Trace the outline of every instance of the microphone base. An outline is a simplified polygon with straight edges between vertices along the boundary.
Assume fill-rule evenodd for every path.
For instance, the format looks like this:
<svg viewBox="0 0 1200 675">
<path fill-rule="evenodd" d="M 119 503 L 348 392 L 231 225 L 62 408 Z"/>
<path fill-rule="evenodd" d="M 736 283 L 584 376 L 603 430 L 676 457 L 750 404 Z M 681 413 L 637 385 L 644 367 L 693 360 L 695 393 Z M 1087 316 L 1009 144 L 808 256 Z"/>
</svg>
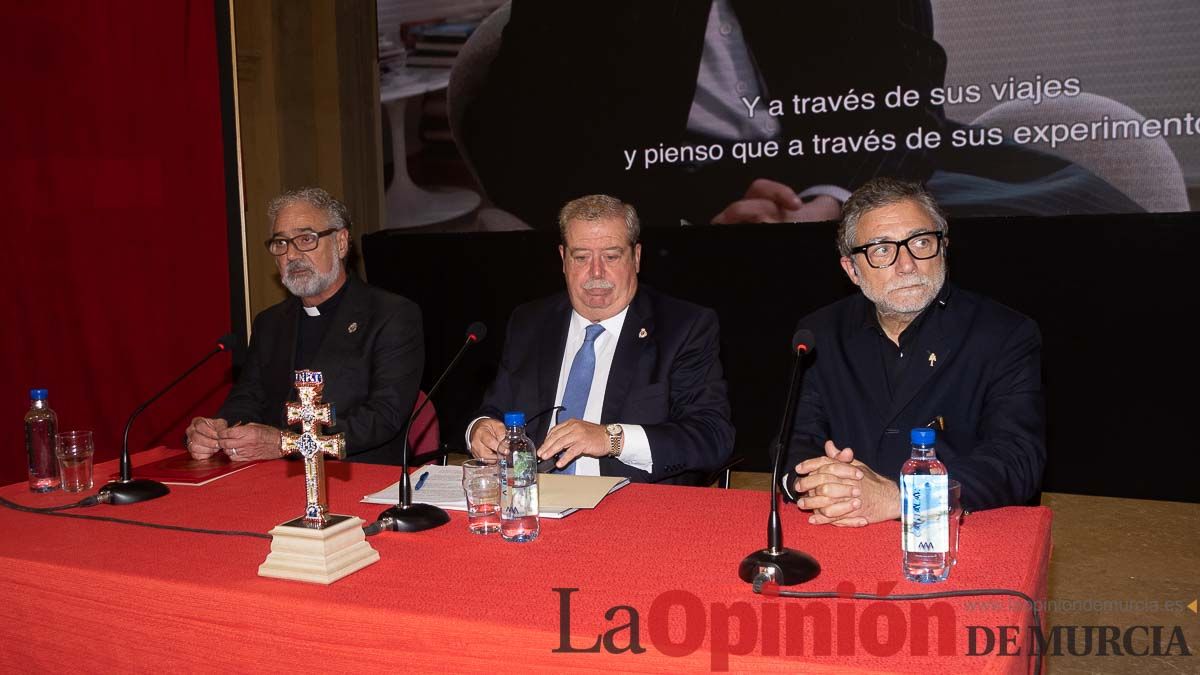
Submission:
<svg viewBox="0 0 1200 675">
<path fill-rule="evenodd" d="M 436 528 L 449 522 L 450 516 L 445 510 L 431 505 L 417 503 L 406 506 L 396 505 L 380 513 L 377 520 L 385 522 L 384 529 L 389 531 L 408 532 L 416 532 Z"/>
<path fill-rule="evenodd" d="M 125 505 L 149 500 L 164 496 L 170 492 L 169 488 L 160 482 L 144 479 L 133 479 L 128 481 L 112 481 L 100 488 L 98 495 L 102 502 L 115 505 Z"/>
<path fill-rule="evenodd" d="M 738 571 L 740 579 L 748 583 L 753 583 L 760 573 L 765 572 L 772 575 L 772 582 L 781 586 L 790 586 L 809 581 L 820 574 L 820 565 L 815 559 L 803 552 L 785 548 L 774 554 L 768 549 L 763 549 L 750 554 L 740 563 Z"/>
</svg>

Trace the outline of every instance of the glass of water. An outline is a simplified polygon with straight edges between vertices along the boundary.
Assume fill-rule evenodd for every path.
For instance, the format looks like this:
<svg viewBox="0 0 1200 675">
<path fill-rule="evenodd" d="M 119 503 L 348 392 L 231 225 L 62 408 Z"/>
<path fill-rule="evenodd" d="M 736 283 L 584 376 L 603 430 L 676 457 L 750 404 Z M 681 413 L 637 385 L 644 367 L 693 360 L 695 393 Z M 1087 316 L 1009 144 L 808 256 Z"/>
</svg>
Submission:
<svg viewBox="0 0 1200 675">
<path fill-rule="evenodd" d="M 948 481 L 949 497 L 949 549 L 951 565 L 957 565 L 961 524 L 964 516 L 964 512 L 961 501 L 961 482 L 952 479 Z"/>
<path fill-rule="evenodd" d="M 93 457 L 94 451 L 93 432 L 89 430 L 59 432 L 57 436 L 57 444 L 56 453 L 59 465 L 62 489 L 67 492 L 81 492 L 92 489 L 93 483 Z"/>
<path fill-rule="evenodd" d="M 499 505 L 499 467 L 496 460 L 473 458 L 463 463 L 463 483 L 468 509 L 468 528 L 471 533 L 483 535 L 500 532 Z"/>
</svg>

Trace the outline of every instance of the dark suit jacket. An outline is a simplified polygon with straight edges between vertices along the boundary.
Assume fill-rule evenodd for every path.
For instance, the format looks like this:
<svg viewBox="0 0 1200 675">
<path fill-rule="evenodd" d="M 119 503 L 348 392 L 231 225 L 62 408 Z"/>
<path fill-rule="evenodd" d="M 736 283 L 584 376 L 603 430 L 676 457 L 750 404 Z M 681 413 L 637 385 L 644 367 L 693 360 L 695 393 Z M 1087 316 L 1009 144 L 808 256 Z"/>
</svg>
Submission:
<svg viewBox="0 0 1200 675">
<path fill-rule="evenodd" d="M 795 479 L 794 466 L 804 459 L 822 455 L 825 440 L 854 449 L 855 457 L 880 474 L 896 480 L 910 453 L 909 431 L 942 415 L 947 429 L 936 436 L 936 453 L 954 479 L 961 481 L 964 507 L 971 510 L 1025 504 L 1039 489 L 1046 458 L 1044 406 L 1040 370 L 1041 338 L 1033 320 L 980 295 L 950 286 L 927 310 L 927 342 L 914 344 L 906 378 L 891 401 L 876 332 L 864 322 L 875 312 L 872 304 L 859 292 L 801 319 L 800 326 L 812 329 L 817 340 L 803 386 L 787 462 L 789 492 Z M 934 366 L 926 365 L 930 354 L 937 355 Z"/>
<path fill-rule="evenodd" d="M 324 433 L 346 432 L 347 460 L 374 463 L 399 464 L 401 460 L 402 429 L 415 404 L 424 362 L 423 334 L 420 308 L 406 298 L 366 285 L 351 274 L 348 287 L 310 369 L 322 371 L 326 380 L 322 400 L 335 406 L 336 423 Z M 236 422 L 257 422 L 285 429 L 285 402 L 298 400 L 293 385 L 293 363 L 301 304 L 299 298 L 292 297 L 265 310 L 255 317 L 248 357 L 239 379 L 216 416 L 232 424 Z"/>
<path fill-rule="evenodd" d="M 601 422 L 643 425 L 654 457 L 651 474 L 610 458 L 599 459 L 602 475 L 627 476 L 631 481 L 696 484 L 710 472 L 720 467 L 732 453 L 734 437 L 726 388 L 719 359 L 719 325 L 714 311 L 663 295 L 640 285 L 623 323 L 607 384 Z M 516 308 L 509 322 L 500 367 L 477 416 L 501 418 L 506 411 L 524 411 L 528 418 L 554 405 L 571 312 L 568 295 L 564 292 Z M 530 421 L 526 431 L 535 444 L 542 445 L 552 420 L 550 413 Z"/>
</svg>

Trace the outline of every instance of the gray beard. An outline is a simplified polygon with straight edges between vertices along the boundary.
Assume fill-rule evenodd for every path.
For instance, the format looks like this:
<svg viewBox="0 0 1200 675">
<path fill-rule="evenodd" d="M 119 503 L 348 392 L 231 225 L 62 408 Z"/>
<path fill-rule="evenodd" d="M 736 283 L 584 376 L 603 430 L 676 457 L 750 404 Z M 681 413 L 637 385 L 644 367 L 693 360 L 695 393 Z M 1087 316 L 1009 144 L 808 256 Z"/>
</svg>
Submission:
<svg viewBox="0 0 1200 675">
<path fill-rule="evenodd" d="M 875 305 L 877 313 L 882 316 L 914 316 L 920 313 L 934 301 L 944 285 L 946 277 L 946 265 L 943 265 L 926 279 L 931 283 L 926 287 L 930 292 L 923 298 L 908 305 L 895 305 L 888 299 L 887 288 L 877 296 L 862 286 L 863 294 Z"/>
<path fill-rule="evenodd" d="M 336 262 L 334 267 L 326 274 L 322 274 L 312 267 L 306 266 L 300 268 L 311 270 L 313 274 L 303 279 L 294 279 L 286 268 L 281 278 L 283 285 L 294 295 L 303 298 L 319 295 L 327 290 L 337 281 L 339 273 Z"/>
</svg>

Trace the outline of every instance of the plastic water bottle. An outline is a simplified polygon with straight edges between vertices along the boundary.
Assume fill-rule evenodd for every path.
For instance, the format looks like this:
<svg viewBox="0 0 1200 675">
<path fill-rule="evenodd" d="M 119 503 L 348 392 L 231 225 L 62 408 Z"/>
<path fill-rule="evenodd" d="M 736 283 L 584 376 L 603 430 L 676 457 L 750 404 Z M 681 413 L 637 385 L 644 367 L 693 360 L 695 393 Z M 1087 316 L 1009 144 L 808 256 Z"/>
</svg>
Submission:
<svg viewBox="0 0 1200 675">
<path fill-rule="evenodd" d="M 24 419 L 25 429 L 25 440 L 28 459 L 30 490 L 34 492 L 47 492 L 58 489 L 61 483 L 56 452 L 56 438 L 58 426 L 56 414 L 47 404 L 48 390 L 43 388 L 30 389 L 31 406 Z"/>
<path fill-rule="evenodd" d="M 928 428 L 915 428 L 910 431 L 911 457 L 902 467 L 900 479 L 902 531 L 903 571 L 907 580 L 925 583 L 943 581 L 948 577 L 952 562 L 949 550 L 949 494 L 947 469 L 937 458 L 934 450 L 935 430 Z"/>
<path fill-rule="evenodd" d="M 518 542 L 529 542 L 537 538 L 540 531 L 537 474 L 537 460 L 534 444 L 525 433 L 525 417 L 523 412 L 507 412 L 504 416 L 506 435 L 500 449 L 500 525 L 502 538 L 507 541 Z"/>
</svg>

